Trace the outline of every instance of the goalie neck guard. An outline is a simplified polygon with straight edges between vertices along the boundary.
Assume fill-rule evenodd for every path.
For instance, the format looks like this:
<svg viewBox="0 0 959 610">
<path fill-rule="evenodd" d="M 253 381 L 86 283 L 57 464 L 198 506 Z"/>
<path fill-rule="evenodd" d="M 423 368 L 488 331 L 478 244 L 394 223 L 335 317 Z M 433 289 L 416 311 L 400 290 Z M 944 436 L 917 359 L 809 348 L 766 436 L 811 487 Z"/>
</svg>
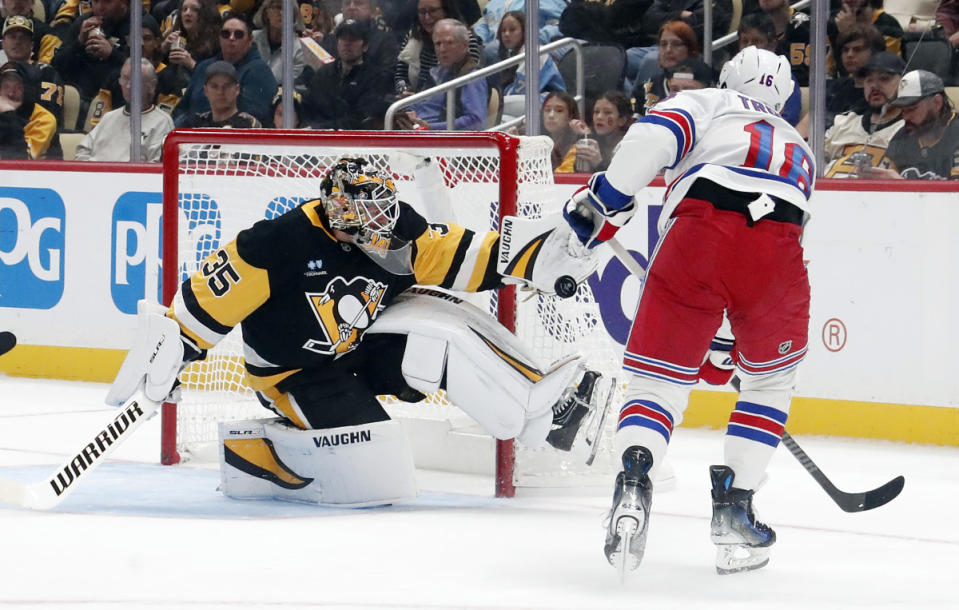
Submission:
<svg viewBox="0 0 959 610">
<path fill-rule="evenodd" d="M 376 169 L 363 169 L 367 162 L 364 158 L 344 158 L 337 161 L 321 183 L 320 196 L 331 228 L 350 235 L 353 241 L 360 249 L 388 271 L 398 274 L 412 274 L 410 258 L 411 252 L 409 244 L 393 235 L 393 230 L 399 217 L 400 209 L 396 196 L 396 188 L 392 179 L 386 174 Z"/>
</svg>

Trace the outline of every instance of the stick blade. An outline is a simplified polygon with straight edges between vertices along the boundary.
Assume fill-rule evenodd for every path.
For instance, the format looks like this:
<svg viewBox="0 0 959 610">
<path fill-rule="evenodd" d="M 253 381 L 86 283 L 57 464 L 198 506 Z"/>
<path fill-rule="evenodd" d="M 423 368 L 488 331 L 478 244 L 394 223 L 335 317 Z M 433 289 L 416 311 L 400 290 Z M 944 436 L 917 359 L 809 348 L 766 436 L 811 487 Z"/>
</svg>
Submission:
<svg viewBox="0 0 959 610">
<path fill-rule="evenodd" d="M 857 500 L 857 507 L 851 510 L 845 506 L 840 506 L 847 512 L 859 512 L 873 509 L 884 505 L 897 497 L 903 489 L 905 480 L 904 476 L 900 475 L 882 486 L 873 490 L 859 494 L 862 497 Z"/>
</svg>

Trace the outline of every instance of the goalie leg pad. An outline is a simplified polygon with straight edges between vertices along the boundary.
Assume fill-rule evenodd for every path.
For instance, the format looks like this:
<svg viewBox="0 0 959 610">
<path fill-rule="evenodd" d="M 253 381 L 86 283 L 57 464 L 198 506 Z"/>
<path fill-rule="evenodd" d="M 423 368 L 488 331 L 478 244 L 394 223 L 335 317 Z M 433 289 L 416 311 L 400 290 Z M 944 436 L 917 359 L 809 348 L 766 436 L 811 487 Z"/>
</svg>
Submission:
<svg viewBox="0 0 959 610">
<path fill-rule="evenodd" d="M 272 499 L 338 507 L 378 506 L 408 500 L 416 496 L 415 473 L 410 445 L 402 425 L 396 421 L 385 421 L 330 429 L 298 430 L 277 418 L 219 423 L 219 454 L 221 474 L 221 489 L 226 496 L 238 499 Z"/>
<path fill-rule="evenodd" d="M 367 333 L 396 333 L 409 335 L 403 361 L 403 375 L 410 386 L 422 392 L 436 391 L 445 375 L 447 395 L 450 401 L 469 415 L 497 439 L 519 438 L 527 446 L 535 447 L 544 443 L 552 418 L 552 406 L 575 380 L 579 359 L 573 357 L 544 373 L 534 358 L 516 337 L 489 315 L 455 296 L 432 289 L 414 288 L 406 292 L 378 317 Z"/>
<path fill-rule="evenodd" d="M 173 388 L 183 363 L 184 348 L 180 338 L 180 328 L 176 321 L 165 316 L 166 307 L 140 299 L 138 303 L 137 328 L 133 345 L 128 352 L 106 397 L 106 403 L 115 406 L 122 406 L 133 394 L 142 383 L 146 396 L 153 401 L 160 402 L 165 400 Z"/>
</svg>

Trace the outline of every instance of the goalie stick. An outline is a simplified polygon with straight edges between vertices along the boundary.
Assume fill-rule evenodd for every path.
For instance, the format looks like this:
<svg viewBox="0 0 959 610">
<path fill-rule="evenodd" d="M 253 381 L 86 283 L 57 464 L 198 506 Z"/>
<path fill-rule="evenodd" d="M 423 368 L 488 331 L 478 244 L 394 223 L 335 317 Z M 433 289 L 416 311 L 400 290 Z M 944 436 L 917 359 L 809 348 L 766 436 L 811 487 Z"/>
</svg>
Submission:
<svg viewBox="0 0 959 610">
<path fill-rule="evenodd" d="M 896 498 L 903 489 L 905 480 L 902 474 L 877 488 L 864 492 L 846 492 L 837 488 L 798 444 L 788 432 L 783 431 L 782 443 L 839 507 L 846 512 L 859 512 L 873 509 L 883 505 Z M 614 237 L 607 241 L 617 257 L 632 274 L 640 279 L 644 278 L 645 272 L 632 256 Z M 730 384 L 739 392 L 739 377 L 734 376 Z"/>
<path fill-rule="evenodd" d="M 16 346 L 17 341 L 16 337 L 12 332 L 6 331 L 2 331 L 0 334 L 0 356 L 8 352 Z"/>
<path fill-rule="evenodd" d="M 0 502 L 36 509 L 48 509 L 58 504 L 82 482 L 87 479 L 92 471 L 158 409 L 161 403 L 151 401 L 140 388 L 119 410 L 119 414 L 114 415 L 55 471 L 43 480 L 35 483 L 22 483 L 0 477 Z"/>
</svg>

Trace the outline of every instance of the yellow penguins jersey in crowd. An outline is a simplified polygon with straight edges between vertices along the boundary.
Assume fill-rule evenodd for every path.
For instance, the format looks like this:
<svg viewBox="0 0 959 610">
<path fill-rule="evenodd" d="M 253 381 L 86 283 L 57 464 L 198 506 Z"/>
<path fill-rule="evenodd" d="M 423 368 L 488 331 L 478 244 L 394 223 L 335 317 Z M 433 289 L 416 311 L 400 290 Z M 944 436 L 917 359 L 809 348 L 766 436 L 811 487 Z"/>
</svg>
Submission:
<svg viewBox="0 0 959 610">
<path fill-rule="evenodd" d="M 396 275 L 383 268 L 354 244 L 337 241 L 330 229 L 320 200 L 311 200 L 275 219 L 260 221 L 211 254 L 181 286 L 168 313 L 179 322 L 183 335 L 201 349 L 209 349 L 236 325 L 241 324 L 248 382 L 255 390 L 267 389 L 305 369 L 315 369 L 357 348 L 367 328 L 398 294 L 415 284 L 433 285 L 456 290 L 480 291 L 498 287 L 501 279 L 495 268 L 500 236 L 494 231 L 479 235 L 458 225 L 429 223 L 408 204 L 399 201 L 400 211 L 393 236 L 411 243 L 412 275 Z"/>
</svg>

